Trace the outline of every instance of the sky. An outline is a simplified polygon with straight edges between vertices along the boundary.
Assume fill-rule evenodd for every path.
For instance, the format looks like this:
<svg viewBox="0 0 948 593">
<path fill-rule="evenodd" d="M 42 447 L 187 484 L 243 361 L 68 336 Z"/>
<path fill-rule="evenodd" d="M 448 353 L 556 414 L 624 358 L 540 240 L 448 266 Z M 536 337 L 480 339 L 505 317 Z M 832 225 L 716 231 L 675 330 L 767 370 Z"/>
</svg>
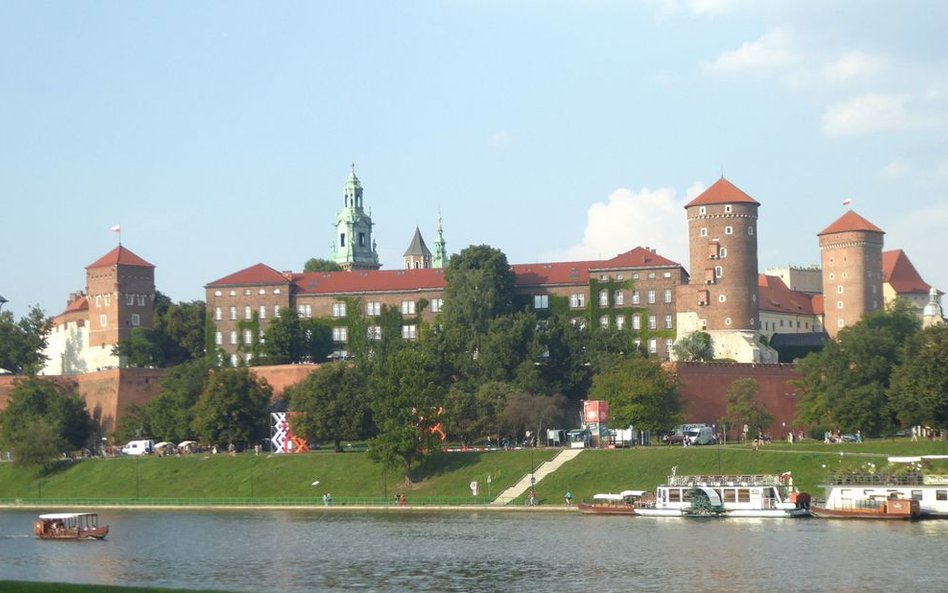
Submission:
<svg viewBox="0 0 948 593">
<path fill-rule="evenodd" d="M 440 214 L 449 253 L 480 243 L 501 249 L 512 263 L 605 259 L 643 245 L 688 267 L 685 203 L 723 175 L 759 202 L 759 267 L 819 264 L 818 233 L 846 211 L 842 201 L 885 231 L 885 249 L 904 249 L 926 282 L 948 291 L 948 36 L 948 3 L 823 0 L 511 0 L 380 2 L 46 2 L 6 0 L 0 4 L 0 294 L 17 317 L 36 304 L 53 316 L 64 310 L 69 293 L 85 289 L 85 267 L 116 246 L 120 224 L 122 244 L 156 266 L 156 288 L 176 301 L 203 300 L 205 284 L 259 262 L 280 270 L 300 271 L 310 257 L 327 258 L 351 164 L 362 182 L 383 269 L 398 269 L 417 225 L 431 248 Z"/>
</svg>

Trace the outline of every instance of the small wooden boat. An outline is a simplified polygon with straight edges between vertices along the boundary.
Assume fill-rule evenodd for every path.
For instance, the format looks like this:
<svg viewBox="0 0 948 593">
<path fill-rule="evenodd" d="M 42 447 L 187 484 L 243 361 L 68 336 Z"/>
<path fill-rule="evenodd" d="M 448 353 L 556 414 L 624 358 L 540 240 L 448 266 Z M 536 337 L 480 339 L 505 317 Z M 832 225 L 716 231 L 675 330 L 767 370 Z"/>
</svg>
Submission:
<svg viewBox="0 0 948 593">
<path fill-rule="evenodd" d="M 816 506 L 811 507 L 811 514 L 819 518 L 842 519 L 896 520 L 911 520 L 918 519 L 921 515 L 919 501 L 895 497 L 891 497 L 878 504 L 864 504 L 831 508 Z"/>
<path fill-rule="evenodd" d="M 109 534 L 109 525 L 99 527 L 97 513 L 51 513 L 39 515 L 38 519 L 34 521 L 34 534 L 38 539 L 61 540 L 78 540 L 103 539 Z"/>
<path fill-rule="evenodd" d="M 635 504 L 637 500 L 645 494 L 645 491 L 637 490 L 626 490 L 618 494 L 608 493 L 594 495 L 592 503 L 581 502 L 577 504 L 579 511 L 585 514 L 610 515 L 635 515 Z"/>
</svg>

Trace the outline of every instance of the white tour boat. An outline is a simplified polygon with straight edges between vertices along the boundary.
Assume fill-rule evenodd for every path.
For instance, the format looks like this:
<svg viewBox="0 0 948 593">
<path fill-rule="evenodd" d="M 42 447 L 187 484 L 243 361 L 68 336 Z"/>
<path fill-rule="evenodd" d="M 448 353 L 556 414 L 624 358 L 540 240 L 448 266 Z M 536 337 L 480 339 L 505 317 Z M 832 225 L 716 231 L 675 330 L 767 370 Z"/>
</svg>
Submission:
<svg viewBox="0 0 948 593">
<path fill-rule="evenodd" d="M 822 511 L 852 512 L 858 510 L 879 508 L 888 501 L 895 500 L 912 501 L 918 505 L 917 516 L 924 518 L 948 518 L 948 476 L 940 475 L 922 474 L 919 470 L 896 474 L 888 473 L 860 473 L 838 474 L 830 476 L 825 486 L 825 502 L 820 505 Z"/>
<path fill-rule="evenodd" d="M 654 501 L 637 505 L 635 511 L 637 515 L 664 517 L 733 517 L 788 518 L 809 516 L 809 494 L 797 492 L 793 486 L 790 472 L 779 475 L 680 475 L 672 474 L 666 483 L 656 488 Z"/>
</svg>

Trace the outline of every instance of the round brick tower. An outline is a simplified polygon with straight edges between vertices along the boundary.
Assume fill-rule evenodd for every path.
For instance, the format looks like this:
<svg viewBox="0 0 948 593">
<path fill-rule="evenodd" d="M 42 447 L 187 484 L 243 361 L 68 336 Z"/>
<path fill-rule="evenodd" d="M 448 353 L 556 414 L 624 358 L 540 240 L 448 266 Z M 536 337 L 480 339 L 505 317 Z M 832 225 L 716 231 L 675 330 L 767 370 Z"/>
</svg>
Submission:
<svg viewBox="0 0 948 593">
<path fill-rule="evenodd" d="M 884 306 L 883 289 L 882 252 L 884 231 L 850 209 L 841 217 L 818 234 L 821 254 L 824 306 L 824 328 L 831 337 L 835 337 L 841 328 L 857 323 L 865 313 L 879 310 Z"/>
<path fill-rule="evenodd" d="M 704 192 L 685 206 L 689 231 L 690 267 L 690 284 L 694 287 L 696 302 L 692 304 L 700 320 L 701 329 L 705 331 L 747 331 L 756 332 L 759 326 L 758 285 L 757 224 L 759 203 L 722 177 Z"/>
</svg>

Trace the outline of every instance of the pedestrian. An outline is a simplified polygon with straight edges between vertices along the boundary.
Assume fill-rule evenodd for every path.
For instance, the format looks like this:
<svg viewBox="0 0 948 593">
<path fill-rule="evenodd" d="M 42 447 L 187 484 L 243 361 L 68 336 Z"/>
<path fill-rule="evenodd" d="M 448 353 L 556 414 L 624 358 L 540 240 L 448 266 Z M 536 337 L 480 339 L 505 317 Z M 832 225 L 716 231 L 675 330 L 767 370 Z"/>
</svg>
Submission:
<svg viewBox="0 0 948 593">
<path fill-rule="evenodd" d="M 536 506 L 537 503 L 535 491 L 531 489 L 528 500 L 530 506 Z"/>
<path fill-rule="evenodd" d="M 572 491 L 568 490 L 566 491 L 564 498 L 565 502 L 567 505 L 571 505 L 573 497 Z"/>
<path fill-rule="evenodd" d="M 406 499 L 404 495 L 405 494 L 400 494 L 399 497 L 399 505 L 401 506 L 405 506 L 406 504 Z"/>
</svg>

